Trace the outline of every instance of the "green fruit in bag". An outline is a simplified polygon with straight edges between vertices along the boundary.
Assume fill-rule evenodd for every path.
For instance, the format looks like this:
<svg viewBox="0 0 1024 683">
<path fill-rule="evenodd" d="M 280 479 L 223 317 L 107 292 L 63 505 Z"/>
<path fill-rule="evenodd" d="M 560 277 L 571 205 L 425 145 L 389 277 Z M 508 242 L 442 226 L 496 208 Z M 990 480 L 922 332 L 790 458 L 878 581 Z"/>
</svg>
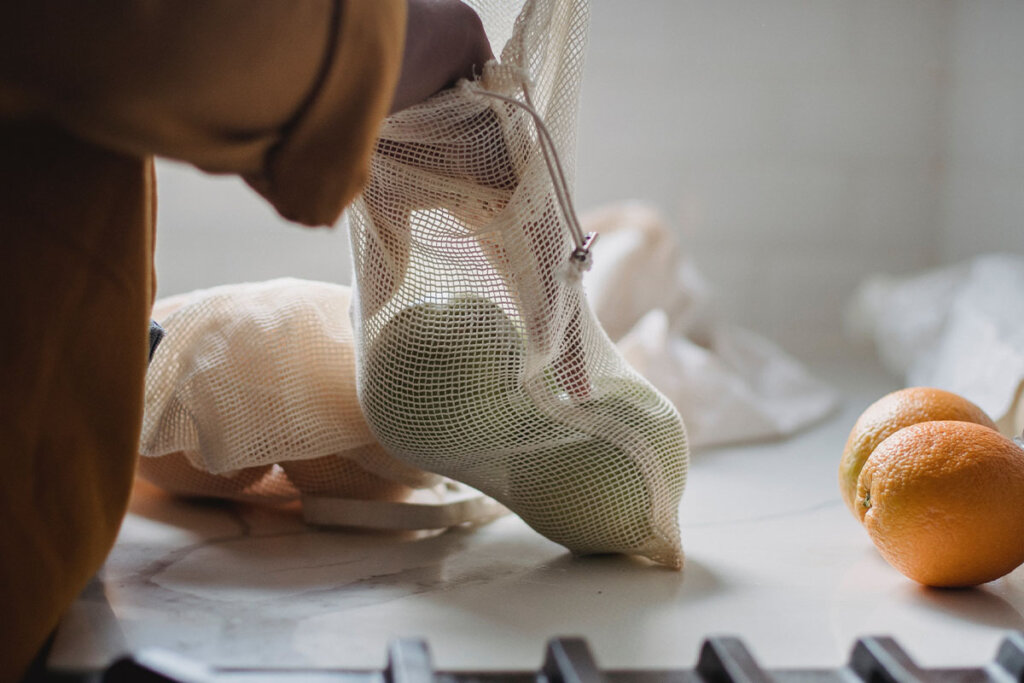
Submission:
<svg viewBox="0 0 1024 683">
<path fill-rule="evenodd" d="M 479 296 L 463 295 L 442 303 L 420 303 L 402 310 L 382 327 L 368 351 L 367 372 L 361 397 L 367 417 L 382 442 L 396 453 L 434 460 L 443 467 L 453 451 L 489 451 L 510 446 L 526 436 L 531 425 L 545 420 L 524 394 L 520 380 L 525 361 L 525 350 L 518 329 L 499 306 Z"/>
<path fill-rule="evenodd" d="M 677 542 L 676 510 L 686 481 L 686 435 L 676 411 L 659 395 L 638 383 L 621 386 L 620 392 L 581 403 L 580 410 L 586 412 L 595 431 L 578 442 L 531 452 L 518 459 L 514 455 L 509 467 L 510 501 L 506 503 L 538 532 L 578 553 L 637 552 L 676 567 L 681 562 Z"/>
<path fill-rule="evenodd" d="M 500 500 L 540 533 L 578 553 L 621 552 L 644 554 L 676 567 L 680 561 L 675 513 L 685 480 L 685 433 L 677 413 L 659 394 L 636 380 L 620 379 L 602 389 L 602 395 L 592 399 L 569 399 L 549 383 L 543 411 L 522 386 L 527 353 L 518 328 L 500 307 L 485 298 L 466 295 L 440 303 L 422 303 L 404 309 L 384 325 L 369 348 L 361 397 L 366 415 L 378 438 L 392 453 L 414 465 L 465 482 Z"/>
</svg>

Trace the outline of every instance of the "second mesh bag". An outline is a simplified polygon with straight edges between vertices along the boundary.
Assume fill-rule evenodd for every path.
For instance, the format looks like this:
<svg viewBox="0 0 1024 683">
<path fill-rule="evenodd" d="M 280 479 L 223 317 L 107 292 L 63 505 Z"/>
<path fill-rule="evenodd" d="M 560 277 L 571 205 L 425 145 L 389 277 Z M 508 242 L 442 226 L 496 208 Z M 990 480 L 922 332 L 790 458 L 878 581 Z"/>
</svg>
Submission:
<svg viewBox="0 0 1024 683">
<path fill-rule="evenodd" d="M 578 554 L 621 553 L 641 555 L 671 567 L 683 566 L 677 512 L 686 478 L 688 451 L 684 426 L 675 408 L 620 357 L 585 301 L 580 275 L 586 264 L 587 246 L 575 220 L 570 193 L 576 114 L 588 9 L 582 0 L 474 2 L 491 38 L 510 36 L 498 61 L 487 64 L 481 77 L 389 118 L 382 128 L 367 187 L 350 214 L 357 287 L 354 303 L 358 395 L 369 425 L 385 449 L 404 463 L 465 482 L 498 499 L 536 530 Z"/>
</svg>

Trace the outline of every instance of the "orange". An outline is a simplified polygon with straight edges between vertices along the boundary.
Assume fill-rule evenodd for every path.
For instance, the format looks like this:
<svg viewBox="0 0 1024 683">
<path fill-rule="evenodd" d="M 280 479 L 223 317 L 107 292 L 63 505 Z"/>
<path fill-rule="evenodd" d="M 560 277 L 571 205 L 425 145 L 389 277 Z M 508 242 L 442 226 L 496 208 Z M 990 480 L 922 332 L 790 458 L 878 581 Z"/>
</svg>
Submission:
<svg viewBox="0 0 1024 683">
<path fill-rule="evenodd" d="M 929 387 L 912 387 L 888 394 L 874 403 L 865 410 L 855 424 L 846 443 L 839 468 L 839 485 L 843 498 L 851 512 L 860 519 L 856 499 L 858 477 L 864 464 L 874 449 L 888 437 L 903 428 L 918 423 L 937 420 L 953 420 L 977 423 L 996 430 L 996 425 L 979 407 L 957 394 Z"/>
<path fill-rule="evenodd" d="M 1024 561 L 1024 449 L 994 430 L 976 423 L 952 421 L 930 421 L 909 426 L 888 437 L 872 452 L 859 475 L 857 495 L 860 518 L 880 553 L 891 565 L 910 578 L 928 586 L 949 587 L 978 585 L 1005 575 Z"/>
</svg>

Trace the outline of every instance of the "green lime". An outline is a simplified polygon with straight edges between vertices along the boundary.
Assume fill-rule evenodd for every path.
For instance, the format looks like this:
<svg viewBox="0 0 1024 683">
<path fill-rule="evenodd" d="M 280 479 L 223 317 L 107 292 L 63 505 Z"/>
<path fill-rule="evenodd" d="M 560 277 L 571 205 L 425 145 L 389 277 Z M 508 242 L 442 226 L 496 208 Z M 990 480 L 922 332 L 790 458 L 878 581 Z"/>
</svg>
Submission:
<svg viewBox="0 0 1024 683">
<path fill-rule="evenodd" d="M 619 393 L 588 401 L 579 406 L 587 415 L 589 427 L 577 442 L 512 455 L 509 465 L 509 500 L 505 503 L 541 534 L 579 553 L 626 552 L 641 550 L 658 544 L 657 538 L 674 534 L 674 516 L 686 482 L 686 436 L 678 413 L 657 393 L 638 383 Z"/>
<path fill-rule="evenodd" d="M 488 451 L 510 447 L 529 435 L 530 426 L 543 419 L 523 390 L 520 379 L 525 365 L 525 349 L 519 331 L 501 307 L 484 298 L 468 296 L 457 296 L 444 303 L 421 303 L 404 309 L 384 325 L 369 347 L 362 397 L 364 412 L 385 446 L 398 453 L 418 457 L 434 455 L 450 458 L 454 449 L 464 452 L 473 450 Z"/>
<path fill-rule="evenodd" d="M 518 328 L 499 305 L 478 296 L 456 296 L 445 302 L 417 304 L 401 311 L 383 326 L 369 347 L 361 396 L 367 419 L 384 446 L 411 464 L 464 481 L 501 500 L 540 533 L 577 553 L 642 552 L 677 534 L 674 518 L 686 477 L 686 435 L 677 412 L 660 394 L 638 380 L 616 378 L 594 388 L 601 396 L 575 404 L 551 385 L 545 413 L 522 387 L 527 353 Z"/>
</svg>

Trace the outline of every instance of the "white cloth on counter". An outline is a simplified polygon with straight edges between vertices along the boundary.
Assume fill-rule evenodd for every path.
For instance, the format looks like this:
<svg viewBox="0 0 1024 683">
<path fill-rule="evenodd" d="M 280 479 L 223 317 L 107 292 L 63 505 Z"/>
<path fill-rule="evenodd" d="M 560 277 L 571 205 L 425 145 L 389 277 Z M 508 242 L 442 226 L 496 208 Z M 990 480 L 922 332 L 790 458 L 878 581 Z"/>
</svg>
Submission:
<svg viewBox="0 0 1024 683">
<path fill-rule="evenodd" d="M 583 229 L 600 233 L 594 248 L 594 266 L 583 280 L 591 304 L 604 328 L 628 361 L 675 404 L 686 424 L 691 444 L 701 446 L 776 438 L 791 434 L 827 416 L 837 405 L 837 393 L 814 377 L 797 361 L 768 340 L 723 319 L 716 308 L 712 288 L 680 248 L 662 216 L 643 204 L 625 203 L 598 210 L 582 217 Z"/>
<path fill-rule="evenodd" d="M 1019 434 L 1024 426 L 1024 407 L 1019 400 L 1024 379 L 1024 257 L 1010 254 L 992 254 L 902 279 L 878 274 L 866 280 L 855 293 L 847 315 L 848 328 L 854 336 L 874 342 L 883 364 L 912 386 L 932 386 L 958 393 L 984 409 L 1008 436 Z"/>
</svg>

